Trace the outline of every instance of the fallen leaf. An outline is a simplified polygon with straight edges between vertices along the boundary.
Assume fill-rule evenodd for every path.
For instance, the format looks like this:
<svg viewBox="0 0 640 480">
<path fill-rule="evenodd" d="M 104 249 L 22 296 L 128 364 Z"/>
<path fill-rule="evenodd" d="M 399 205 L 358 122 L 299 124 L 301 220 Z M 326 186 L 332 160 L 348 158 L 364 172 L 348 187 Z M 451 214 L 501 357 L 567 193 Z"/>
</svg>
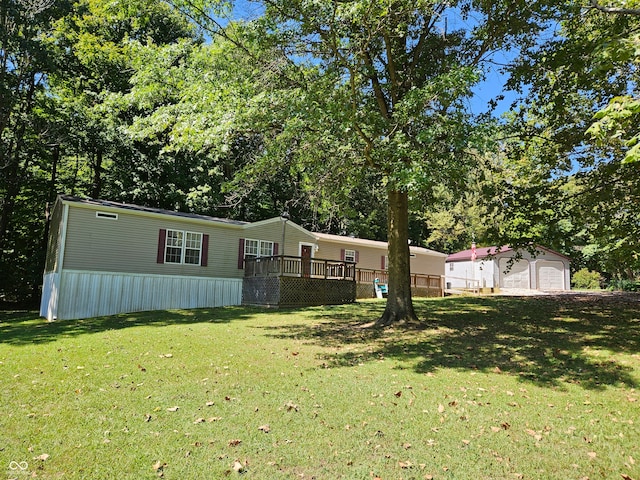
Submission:
<svg viewBox="0 0 640 480">
<path fill-rule="evenodd" d="M 145 416 L 144 421 L 147 422 L 151 421 L 152 417 L 150 414 L 145 414 Z"/>
<path fill-rule="evenodd" d="M 401 398 L 402 392 L 403 391 L 399 391 L 394 394 L 394 395 L 399 398 L 400 396 Z"/>
<path fill-rule="evenodd" d="M 624 480 L 634 480 L 630 476 L 625 474 L 621 474 L 621 476 L 623 479 Z"/>
<path fill-rule="evenodd" d="M 234 447 L 239 445 L 243 442 L 239 439 L 233 439 L 228 442 L 228 445 Z"/>
<path fill-rule="evenodd" d="M 203 418 L 198 418 L 192 423 L 196 424 L 203 423 L 205 422 L 205 419 Z"/>
<path fill-rule="evenodd" d="M 404 449 L 410 449 L 412 447 L 411 443 L 404 443 L 403 446 Z"/>
<path fill-rule="evenodd" d="M 48 454 L 44 453 L 38 456 L 33 458 L 35 460 L 45 461 L 51 456 Z"/>
<path fill-rule="evenodd" d="M 156 471 L 163 470 L 164 468 L 167 464 L 160 461 L 157 461 L 152 467 L 154 471 Z"/>
<path fill-rule="evenodd" d="M 408 461 L 404 462 L 400 461 L 402 462 L 398 462 L 398 466 L 403 469 L 406 469 L 411 467 L 412 466 L 411 462 Z"/>
<path fill-rule="evenodd" d="M 470 441 L 465 439 L 463 439 L 462 442 L 464 445 L 469 445 L 470 443 Z"/>
<path fill-rule="evenodd" d="M 445 409 L 444 405 L 440 404 L 439 404 L 438 408 L 438 412 L 441 413 L 443 413 Z"/>
<path fill-rule="evenodd" d="M 260 426 L 257 428 L 265 433 L 269 433 L 270 431 L 270 426 L 267 424 Z"/>
<path fill-rule="evenodd" d="M 291 411 L 293 410 L 297 412 L 298 410 L 299 412 L 299 406 L 290 401 L 285 404 L 287 411 Z"/>
<path fill-rule="evenodd" d="M 173 406 L 175 407 L 171 407 L 167 408 L 167 411 L 170 412 L 175 412 L 179 410 L 179 407 L 177 406 Z"/>
<path fill-rule="evenodd" d="M 171 358 L 174 356 L 170 353 L 166 354 L 160 354 L 159 357 L 162 358 Z"/>
<path fill-rule="evenodd" d="M 238 473 L 242 473 L 243 472 L 245 467 L 238 461 L 235 461 L 233 465 L 233 470 Z"/>
<path fill-rule="evenodd" d="M 501 428 L 500 427 L 492 426 L 491 428 L 492 432 L 496 433 L 501 431 Z"/>
<path fill-rule="evenodd" d="M 532 436 L 538 441 L 542 440 L 542 435 L 535 431 L 530 429 L 528 429 L 524 431 L 526 432 L 526 433 Z"/>
<path fill-rule="evenodd" d="M 206 407 L 207 406 L 209 407 L 214 405 L 214 402 L 212 401 L 210 401 L 206 403 Z"/>
<path fill-rule="evenodd" d="M 597 456 L 596 452 L 590 451 L 592 452 L 588 452 L 587 454 L 590 459 L 595 459 Z"/>
</svg>

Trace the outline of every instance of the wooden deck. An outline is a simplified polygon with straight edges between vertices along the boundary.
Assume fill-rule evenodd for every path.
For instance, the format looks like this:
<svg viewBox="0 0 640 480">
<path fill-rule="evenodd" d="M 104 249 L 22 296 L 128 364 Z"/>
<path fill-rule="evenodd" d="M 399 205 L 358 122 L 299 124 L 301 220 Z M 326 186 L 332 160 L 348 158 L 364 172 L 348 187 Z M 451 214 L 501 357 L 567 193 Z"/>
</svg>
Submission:
<svg viewBox="0 0 640 480">
<path fill-rule="evenodd" d="M 306 258 L 295 256 L 278 255 L 269 257 L 251 258 L 245 260 L 245 276 L 243 284 L 243 304 L 281 307 L 352 303 L 358 298 L 375 298 L 374 282 L 377 278 L 380 284 L 389 284 L 388 270 L 380 270 L 356 268 L 356 264 L 352 262 L 313 258 Z M 412 295 L 416 297 L 437 297 L 444 296 L 444 276 L 412 273 L 411 278 Z"/>
</svg>

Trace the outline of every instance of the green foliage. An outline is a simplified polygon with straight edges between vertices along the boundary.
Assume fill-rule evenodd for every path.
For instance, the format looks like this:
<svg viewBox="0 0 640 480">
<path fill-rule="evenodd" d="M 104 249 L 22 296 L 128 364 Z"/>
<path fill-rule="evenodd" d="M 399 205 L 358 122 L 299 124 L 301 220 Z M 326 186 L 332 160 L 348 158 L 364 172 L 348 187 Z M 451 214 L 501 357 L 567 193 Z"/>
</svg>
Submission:
<svg viewBox="0 0 640 480">
<path fill-rule="evenodd" d="M 619 279 L 615 278 L 610 281 L 609 285 L 609 289 L 612 290 L 631 292 L 640 292 L 640 281 L 638 281 L 627 279 Z"/>
<path fill-rule="evenodd" d="M 586 268 L 583 268 L 572 274 L 572 281 L 574 288 L 581 289 L 599 289 L 601 285 L 602 280 L 601 275 L 597 272 L 590 271 Z"/>
</svg>

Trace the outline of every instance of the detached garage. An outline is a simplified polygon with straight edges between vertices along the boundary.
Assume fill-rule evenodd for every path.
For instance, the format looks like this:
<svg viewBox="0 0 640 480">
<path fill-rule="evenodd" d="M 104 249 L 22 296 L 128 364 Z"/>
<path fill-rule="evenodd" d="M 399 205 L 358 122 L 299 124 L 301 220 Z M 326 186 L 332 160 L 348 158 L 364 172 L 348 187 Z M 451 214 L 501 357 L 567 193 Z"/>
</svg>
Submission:
<svg viewBox="0 0 640 480">
<path fill-rule="evenodd" d="M 447 257 L 445 280 L 448 289 L 531 289 L 545 291 L 558 291 L 570 289 L 570 259 L 564 255 L 542 246 L 536 246 L 536 251 L 534 255 L 526 251 L 521 251 L 521 259 L 516 259 L 517 251 L 509 247 L 505 246 L 500 248 L 496 247 L 479 247 L 455 253 Z"/>
</svg>

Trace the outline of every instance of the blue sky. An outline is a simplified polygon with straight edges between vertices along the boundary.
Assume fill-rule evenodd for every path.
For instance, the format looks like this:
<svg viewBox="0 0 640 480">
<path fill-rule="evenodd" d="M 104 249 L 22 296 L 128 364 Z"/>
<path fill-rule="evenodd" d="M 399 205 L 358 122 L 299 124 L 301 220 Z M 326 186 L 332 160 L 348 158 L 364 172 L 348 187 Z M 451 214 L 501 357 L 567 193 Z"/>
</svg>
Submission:
<svg viewBox="0 0 640 480">
<path fill-rule="evenodd" d="M 499 116 L 510 109 L 511 104 L 517 97 L 516 92 L 506 91 L 504 89 L 507 78 L 501 71 L 501 66 L 514 59 L 514 53 L 499 52 L 493 55 L 494 63 L 489 65 L 485 72 L 485 78 L 473 89 L 474 95 L 469 101 L 468 106 L 472 114 L 480 114 L 489 111 L 489 102 L 503 94 L 504 99 L 499 101 L 496 108 L 493 112 L 494 116 Z M 230 17 L 236 19 L 249 20 L 254 19 L 262 13 L 263 9 L 260 2 L 248 0 L 236 0 Z M 474 22 L 473 17 L 463 21 L 457 16 L 450 16 L 448 23 L 450 29 L 461 28 L 469 28 Z M 228 20 L 222 19 L 223 25 Z"/>
</svg>

